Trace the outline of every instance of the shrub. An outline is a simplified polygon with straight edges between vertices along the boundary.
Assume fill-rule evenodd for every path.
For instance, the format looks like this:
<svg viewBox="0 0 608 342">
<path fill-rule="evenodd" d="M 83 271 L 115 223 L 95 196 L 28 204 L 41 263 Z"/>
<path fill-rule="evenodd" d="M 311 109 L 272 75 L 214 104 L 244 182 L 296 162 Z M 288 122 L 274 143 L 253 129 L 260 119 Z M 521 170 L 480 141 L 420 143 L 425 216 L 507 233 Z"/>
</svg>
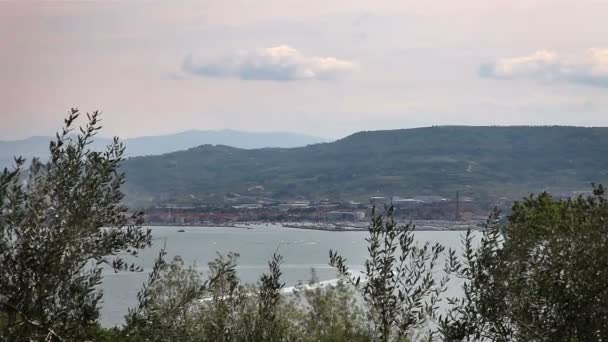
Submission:
<svg viewBox="0 0 608 342">
<path fill-rule="evenodd" d="M 137 255 L 138 250 L 151 245 L 151 231 L 142 229 L 142 213 L 128 214 L 128 209 L 121 204 L 123 197 L 120 189 L 124 182 L 124 175 L 118 172 L 125 148 L 117 139 L 103 152 L 94 152 L 87 148 L 100 128 L 98 111 L 88 114 L 88 123 L 72 136 L 74 123 L 79 116 L 78 109 L 72 109 L 62 131 L 50 145 L 50 157 L 46 163 L 33 159 L 28 172 L 23 171 L 24 160 L 17 157 L 15 170 L 4 170 L 0 176 L 0 273 L 0 335 L 2 340 L 86 340 L 97 331 L 101 293 L 98 289 L 103 279 L 102 267 L 110 267 L 116 270 L 140 270 L 136 265 L 126 263 L 122 256 L 126 254 Z"/>
<path fill-rule="evenodd" d="M 434 276 L 440 258 L 445 248 L 439 244 L 418 246 L 414 240 L 414 224 L 398 225 L 393 218 L 394 208 L 388 207 L 385 216 L 377 215 L 374 207 L 372 211 L 372 221 L 369 227 L 368 248 L 369 256 L 364 265 L 363 277 L 350 275 L 346 259 L 330 250 L 330 263 L 360 291 L 372 326 L 372 339 L 379 341 L 402 341 L 425 326 L 429 319 L 435 316 L 439 297 L 446 289 L 448 278 L 444 277 L 438 280 Z M 433 339 L 432 332 L 427 339 Z"/>
<path fill-rule="evenodd" d="M 488 222 L 479 247 L 474 247 L 471 231 L 466 235 L 464 260 L 455 269 L 455 273 L 466 280 L 463 298 L 450 300 L 454 306 L 442 322 L 442 330 L 449 341 L 476 341 L 483 337 L 495 341 L 608 341 L 608 204 L 603 187 L 594 187 L 594 196 L 562 200 L 558 200 L 546 193 L 529 197 L 513 205 L 512 212 L 505 225 L 499 224 L 497 211 Z"/>
</svg>

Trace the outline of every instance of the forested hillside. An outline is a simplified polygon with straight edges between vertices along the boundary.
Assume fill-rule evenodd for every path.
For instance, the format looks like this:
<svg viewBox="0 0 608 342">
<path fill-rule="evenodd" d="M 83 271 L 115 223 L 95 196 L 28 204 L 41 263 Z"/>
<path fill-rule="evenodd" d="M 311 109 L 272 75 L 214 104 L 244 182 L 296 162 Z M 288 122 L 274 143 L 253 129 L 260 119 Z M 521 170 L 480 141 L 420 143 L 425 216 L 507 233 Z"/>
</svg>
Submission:
<svg viewBox="0 0 608 342">
<path fill-rule="evenodd" d="M 362 199 L 372 195 L 407 196 L 430 194 L 453 196 L 457 190 L 464 195 L 479 198 L 490 196 L 517 196 L 542 190 L 561 191 L 588 189 L 591 182 L 606 182 L 608 178 L 608 128 L 552 127 L 480 127 L 447 126 L 411 129 L 360 132 L 332 143 L 317 144 L 299 148 L 273 148 L 246 150 L 224 146 L 205 145 L 184 151 L 157 156 L 131 158 L 123 166 L 128 175 L 127 187 L 131 200 L 205 201 L 231 192 L 246 194 L 256 187 L 256 196 L 279 198 L 299 198 Z"/>
</svg>

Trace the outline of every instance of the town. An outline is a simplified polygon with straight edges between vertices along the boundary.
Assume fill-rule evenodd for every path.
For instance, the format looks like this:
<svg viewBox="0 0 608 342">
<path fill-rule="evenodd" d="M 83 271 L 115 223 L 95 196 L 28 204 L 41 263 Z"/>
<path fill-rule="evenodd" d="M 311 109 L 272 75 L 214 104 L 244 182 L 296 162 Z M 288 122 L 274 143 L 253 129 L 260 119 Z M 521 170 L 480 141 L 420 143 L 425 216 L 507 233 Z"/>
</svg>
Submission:
<svg viewBox="0 0 608 342">
<path fill-rule="evenodd" d="M 437 196 L 417 196 L 409 198 L 372 196 L 367 202 L 358 201 L 302 200 L 279 201 L 266 198 L 257 198 L 232 194 L 225 197 L 224 203 L 213 205 L 178 205 L 172 204 L 158 205 L 146 209 L 146 223 L 150 225 L 173 226 L 229 226 L 239 224 L 275 223 L 300 228 L 310 228 L 361 229 L 367 226 L 372 205 L 382 210 L 391 204 L 395 209 L 395 217 L 404 220 L 414 220 L 426 226 L 446 229 L 480 223 L 486 219 L 488 214 L 493 208 L 502 204 L 500 201 L 477 201 L 467 197 L 457 197 L 453 199 Z"/>
</svg>

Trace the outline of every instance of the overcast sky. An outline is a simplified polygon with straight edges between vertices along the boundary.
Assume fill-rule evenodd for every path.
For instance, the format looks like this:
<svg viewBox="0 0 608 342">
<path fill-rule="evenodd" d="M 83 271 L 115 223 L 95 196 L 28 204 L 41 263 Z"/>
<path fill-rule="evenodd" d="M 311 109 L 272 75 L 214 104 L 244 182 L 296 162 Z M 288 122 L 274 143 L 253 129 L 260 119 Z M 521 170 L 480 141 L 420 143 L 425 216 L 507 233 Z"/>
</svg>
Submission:
<svg viewBox="0 0 608 342">
<path fill-rule="evenodd" d="M 70 107 L 77 107 L 84 111 L 103 110 L 106 135 L 135 136 L 169 133 L 191 129 L 216 129 L 227 128 L 252 131 L 293 131 L 334 138 L 362 130 L 403 128 L 447 124 L 481 125 L 542 124 L 608 126 L 608 0 L 417 0 L 333 0 L 61 1 L 0 1 L 0 140 L 53 133 Z"/>
</svg>

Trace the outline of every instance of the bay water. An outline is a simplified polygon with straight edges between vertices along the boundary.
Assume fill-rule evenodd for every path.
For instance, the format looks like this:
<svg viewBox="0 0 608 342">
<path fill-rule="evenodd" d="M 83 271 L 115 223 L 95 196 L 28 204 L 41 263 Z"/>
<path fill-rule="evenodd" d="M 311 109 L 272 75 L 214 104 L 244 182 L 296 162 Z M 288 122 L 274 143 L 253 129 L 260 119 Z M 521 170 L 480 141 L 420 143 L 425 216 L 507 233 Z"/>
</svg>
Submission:
<svg viewBox="0 0 608 342">
<path fill-rule="evenodd" d="M 136 305 L 136 295 L 146 280 L 160 249 L 164 246 L 167 252 L 166 260 L 170 261 L 173 257 L 178 255 L 189 265 L 195 264 L 201 272 L 206 273 L 208 262 L 216 258 L 219 253 L 238 252 L 240 256 L 237 270 L 240 277 L 244 282 L 255 283 L 263 272 L 267 270 L 267 263 L 275 250 L 285 258 L 281 267 L 286 286 L 293 286 L 300 282 L 308 282 L 311 277 L 311 269 L 314 268 L 318 279 L 322 281 L 336 278 L 336 271 L 328 265 L 328 253 L 330 249 L 337 251 L 347 258 L 349 266 L 355 271 L 362 270 L 367 256 L 367 244 L 365 239 L 368 235 L 368 231 L 356 231 L 340 232 L 287 228 L 277 225 L 256 225 L 246 228 L 220 227 L 151 227 L 154 240 L 153 247 L 142 251 L 136 261 L 145 271 L 140 273 L 124 272 L 119 273 L 107 272 L 104 279 L 103 288 L 102 324 L 106 326 L 121 325 L 128 308 Z M 462 231 L 417 231 L 414 236 L 419 243 L 440 243 L 447 248 L 461 249 Z M 453 283 L 447 294 L 452 295 L 459 292 L 460 283 Z"/>
</svg>

